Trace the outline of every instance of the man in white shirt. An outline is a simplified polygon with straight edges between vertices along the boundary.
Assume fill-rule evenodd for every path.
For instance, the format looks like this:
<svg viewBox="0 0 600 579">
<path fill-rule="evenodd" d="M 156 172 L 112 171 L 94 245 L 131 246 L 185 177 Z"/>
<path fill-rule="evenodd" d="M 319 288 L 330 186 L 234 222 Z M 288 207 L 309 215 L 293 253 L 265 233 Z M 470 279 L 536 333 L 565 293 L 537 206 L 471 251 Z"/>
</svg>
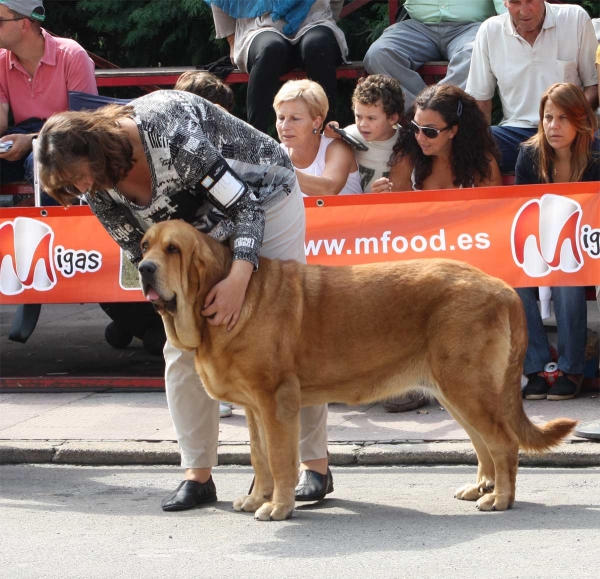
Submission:
<svg viewBox="0 0 600 579">
<path fill-rule="evenodd" d="M 497 86 L 504 114 L 499 126 L 492 126 L 492 131 L 502 155 L 500 166 L 502 172 L 514 171 L 519 145 L 537 131 L 539 120 L 539 102 L 544 91 L 555 82 L 569 82 L 580 86 L 594 110 L 598 104 L 598 79 L 594 64 L 594 56 L 598 43 L 591 20 L 585 10 L 579 6 L 550 4 L 541 0 L 503 0 L 509 13 L 491 18 L 482 24 L 476 36 L 466 91 L 475 98 L 491 124 L 492 99 Z"/>
</svg>

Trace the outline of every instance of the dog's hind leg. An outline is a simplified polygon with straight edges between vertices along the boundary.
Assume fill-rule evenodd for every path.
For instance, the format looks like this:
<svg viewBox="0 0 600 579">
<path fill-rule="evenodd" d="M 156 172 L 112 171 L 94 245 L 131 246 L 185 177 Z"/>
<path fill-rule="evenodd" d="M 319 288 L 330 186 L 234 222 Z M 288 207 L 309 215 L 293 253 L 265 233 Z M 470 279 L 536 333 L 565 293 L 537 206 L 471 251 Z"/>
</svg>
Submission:
<svg viewBox="0 0 600 579">
<path fill-rule="evenodd" d="M 452 391 L 444 393 L 451 407 L 460 407 L 460 416 L 479 437 L 485 446 L 493 462 L 495 475 L 494 488 L 492 493 L 485 494 L 477 500 L 477 508 L 484 511 L 495 510 L 505 510 L 511 507 L 514 501 L 518 460 L 519 441 L 517 436 L 510 427 L 503 412 L 500 397 L 494 395 L 492 379 L 484 380 L 491 377 L 478 375 L 475 379 L 481 384 L 490 384 L 490 390 L 487 391 L 473 385 L 465 390 L 471 394 L 467 397 L 460 395 L 460 405 Z M 473 440 L 477 452 L 479 458 L 479 449 Z M 486 470 L 491 469 L 487 465 Z"/>
<path fill-rule="evenodd" d="M 478 467 L 476 483 L 466 484 L 455 491 L 455 498 L 462 500 L 476 501 L 485 494 L 493 491 L 495 484 L 495 470 L 494 463 L 485 443 L 479 435 L 460 415 L 439 393 L 437 396 L 444 405 L 446 409 L 468 434 L 476 453 L 478 460 Z"/>
<path fill-rule="evenodd" d="M 265 437 L 269 464 L 274 484 L 272 499 L 261 506 L 255 513 L 255 518 L 261 520 L 283 520 L 291 517 L 295 504 L 295 489 L 298 479 L 298 448 L 300 424 L 300 386 L 297 379 L 293 378 L 285 381 L 278 386 L 275 394 L 265 392 L 261 392 L 259 404 L 260 420 Z"/>
<path fill-rule="evenodd" d="M 254 469 L 255 475 L 254 484 L 250 495 L 244 495 L 234 500 L 233 505 L 234 511 L 255 512 L 267 501 L 271 498 L 274 486 L 273 478 L 270 470 L 268 458 L 265 434 L 252 408 L 246 407 L 245 410 L 250 436 L 251 461 Z"/>
</svg>

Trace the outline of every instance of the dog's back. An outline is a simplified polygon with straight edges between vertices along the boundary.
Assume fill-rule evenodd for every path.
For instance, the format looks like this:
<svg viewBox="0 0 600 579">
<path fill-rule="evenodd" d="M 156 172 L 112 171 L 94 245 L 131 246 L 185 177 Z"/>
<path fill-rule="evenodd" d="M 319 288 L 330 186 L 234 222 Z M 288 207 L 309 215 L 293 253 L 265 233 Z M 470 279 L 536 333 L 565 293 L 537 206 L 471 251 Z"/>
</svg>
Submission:
<svg viewBox="0 0 600 579">
<path fill-rule="evenodd" d="M 294 364 L 302 385 L 303 403 L 322 402 L 334 392 L 339 402 L 356 403 L 382 398 L 382 390 L 389 386 L 397 393 L 399 380 L 408 387 L 421 384 L 435 388 L 437 367 L 460 360 L 467 373 L 471 364 L 479 365 L 486 357 L 486 351 L 497 349 L 497 342 L 503 343 L 507 359 L 509 346 L 508 307 L 521 307 L 519 298 L 508 285 L 462 262 L 433 259 L 343 267 L 303 266 L 295 263 L 272 262 L 277 274 L 269 270 L 268 279 L 280 278 L 270 299 L 284 301 L 286 280 L 294 288 L 301 288 L 296 303 L 301 306 L 295 313 L 289 312 L 276 328 L 280 336 L 289 328 L 299 327 L 299 333 L 288 338 L 294 341 Z M 261 300 L 269 301 L 267 288 L 261 288 Z M 526 332 L 524 314 L 521 331 Z M 488 340 L 483 336 L 494 336 L 498 339 Z"/>
</svg>

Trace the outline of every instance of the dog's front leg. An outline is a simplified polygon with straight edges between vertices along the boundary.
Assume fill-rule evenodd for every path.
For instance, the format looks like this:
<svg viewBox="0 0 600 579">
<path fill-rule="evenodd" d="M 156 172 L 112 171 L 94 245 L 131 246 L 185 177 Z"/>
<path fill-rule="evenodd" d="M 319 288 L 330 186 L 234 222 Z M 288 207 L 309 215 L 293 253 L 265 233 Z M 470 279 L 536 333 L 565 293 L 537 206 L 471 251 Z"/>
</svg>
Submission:
<svg viewBox="0 0 600 579">
<path fill-rule="evenodd" d="M 269 464 L 274 483 L 274 487 L 272 499 L 261 506 L 255 513 L 255 518 L 259 520 L 283 520 L 291 518 L 295 504 L 295 489 L 298 479 L 298 450 L 300 415 L 300 388 L 297 380 L 289 380 L 279 386 L 274 396 L 268 394 L 261 396 L 260 411 L 260 420 L 265 437 Z"/>
<path fill-rule="evenodd" d="M 273 478 L 270 469 L 268 460 L 266 440 L 264 431 L 261 427 L 254 410 L 246 406 L 245 411 L 249 430 L 250 438 L 251 460 L 255 474 L 254 484 L 250 495 L 243 495 L 234 500 L 233 505 L 234 511 L 255 512 L 267 501 L 272 497 L 274 485 Z"/>
</svg>

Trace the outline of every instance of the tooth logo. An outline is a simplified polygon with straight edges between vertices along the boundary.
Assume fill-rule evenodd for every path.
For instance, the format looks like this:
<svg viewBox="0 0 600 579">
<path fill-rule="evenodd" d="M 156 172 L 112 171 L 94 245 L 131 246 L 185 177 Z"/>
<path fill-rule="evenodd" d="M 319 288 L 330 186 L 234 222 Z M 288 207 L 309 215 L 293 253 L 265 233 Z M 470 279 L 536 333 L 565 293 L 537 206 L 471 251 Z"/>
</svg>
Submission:
<svg viewBox="0 0 600 579">
<path fill-rule="evenodd" d="M 12 221 L 8 221 L 0 224 L 0 293 L 7 295 L 16 295 L 27 289 L 33 289 L 39 291 L 46 291 L 52 289 L 56 283 L 56 276 L 52 257 L 54 234 L 53 230 L 44 223 L 33 219 L 19 217 Z"/>
<path fill-rule="evenodd" d="M 577 272 L 583 265 L 583 257 L 579 242 L 579 232 L 582 216 L 581 206 L 570 198 L 548 194 L 539 199 L 527 202 L 518 212 L 512 225 L 511 240 L 513 259 L 530 277 L 542 277 L 553 271 L 559 270 L 568 273 Z"/>
</svg>

